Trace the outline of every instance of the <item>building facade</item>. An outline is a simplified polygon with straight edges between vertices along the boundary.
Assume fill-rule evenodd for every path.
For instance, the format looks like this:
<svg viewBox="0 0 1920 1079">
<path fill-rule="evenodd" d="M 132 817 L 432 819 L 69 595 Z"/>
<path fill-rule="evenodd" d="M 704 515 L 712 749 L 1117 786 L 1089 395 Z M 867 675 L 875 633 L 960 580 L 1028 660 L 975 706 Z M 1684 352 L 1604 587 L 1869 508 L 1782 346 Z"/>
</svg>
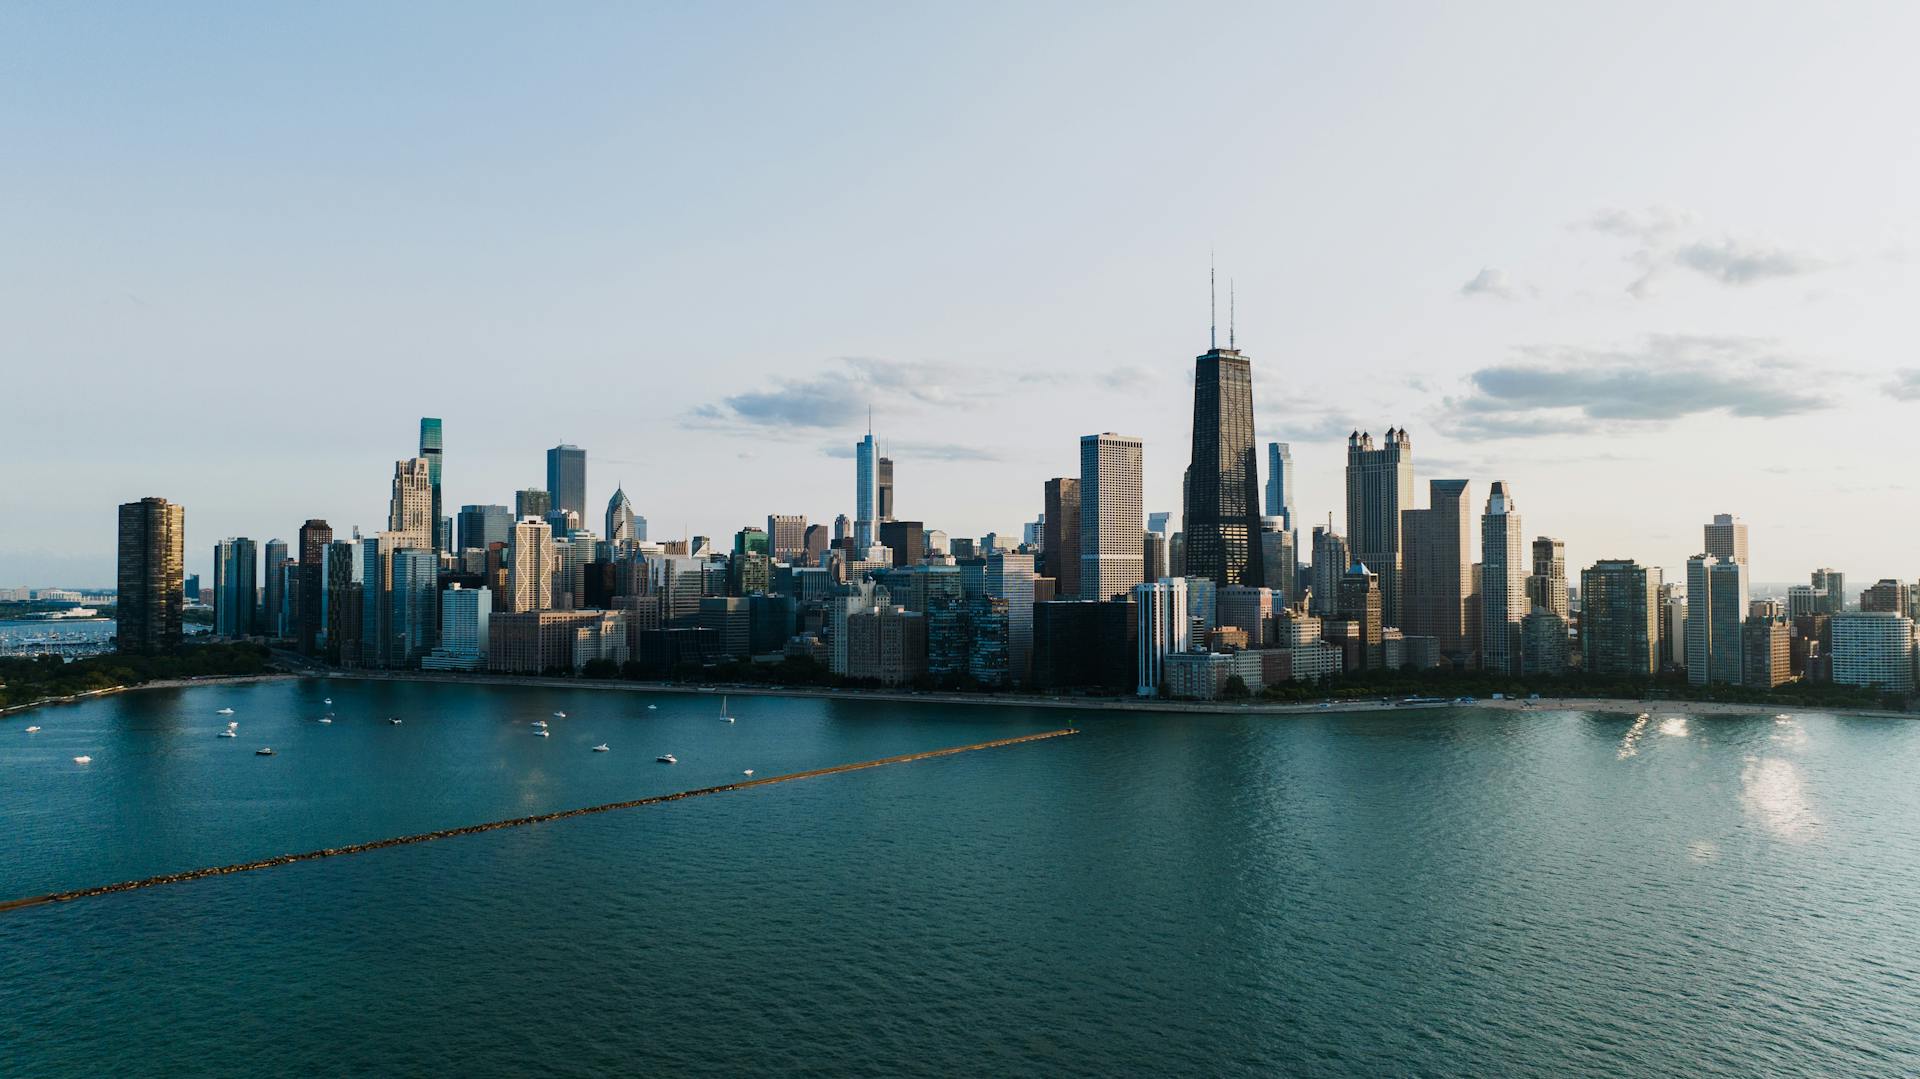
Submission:
<svg viewBox="0 0 1920 1079">
<path fill-rule="evenodd" d="M 1265 581 L 1261 563 L 1258 464 L 1255 446 L 1250 359 L 1235 349 L 1214 348 L 1196 358 L 1191 453 L 1185 497 L 1183 532 L 1186 538 L 1185 576 L 1209 578 L 1219 585 L 1261 586 Z"/>
<path fill-rule="evenodd" d="M 116 577 L 116 646 L 121 652 L 147 654 L 163 652 L 177 647 L 183 640 L 184 582 L 184 508 L 163 498 L 149 497 L 118 506 Z"/>
<path fill-rule="evenodd" d="M 1187 652 L 1190 647 L 1191 624 L 1186 578 L 1168 578 L 1157 582 L 1136 584 L 1133 593 L 1138 622 L 1136 633 L 1137 655 L 1135 692 L 1141 696 L 1153 696 L 1159 693 L 1165 672 L 1165 661 L 1169 655 Z"/>
<path fill-rule="evenodd" d="M 587 455 L 585 449 L 569 444 L 562 444 L 548 450 L 546 458 L 548 506 L 541 516 L 556 510 L 570 511 L 578 521 L 587 521 Z"/>
<path fill-rule="evenodd" d="M 1471 667 L 1478 642 L 1467 639 L 1467 602 L 1471 592 L 1471 509 L 1468 480 L 1457 479 L 1430 480 L 1430 508 L 1405 510 L 1402 514 L 1403 575 L 1401 628 L 1408 635 L 1433 637 L 1442 655 L 1457 668 Z"/>
<path fill-rule="evenodd" d="M 1080 598 L 1102 600 L 1125 594 L 1143 581 L 1143 442 L 1140 438 L 1105 433 L 1081 437 L 1080 518 Z"/>
<path fill-rule="evenodd" d="M 1401 513 L 1414 507 L 1412 450 L 1410 437 L 1404 429 L 1389 428 L 1377 447 L 1369 433 L 1355 431 L 1349 436 L 1346 475 L 1347 538 L 1353 560 L 1366 563 L 1380 578 L 1387 624 L 1400 625 L 1402 581 Z"/>
<path fill-rule="evenodd" d="M 1582 598 L 1581 643 L 1583 668 L 1593 675 L 1647 677 L 1661 670 L 1662 573 L 1657 567 L 1642 567 L 1632 560 L 1601 560 L 1581 573 L 1580 593 Z"/>
<path fill-rule="evenodd" d="M 1526 569 L 1521 517 L 1505 482 L 1494 480 L 1482 519 L 1481 606 L 1481 656 L 1483 668 L 1503 674 L 1522 674 L 1520 647 L 1520 623 L 1530 611 L 1525 589 Z"/>
</svg>

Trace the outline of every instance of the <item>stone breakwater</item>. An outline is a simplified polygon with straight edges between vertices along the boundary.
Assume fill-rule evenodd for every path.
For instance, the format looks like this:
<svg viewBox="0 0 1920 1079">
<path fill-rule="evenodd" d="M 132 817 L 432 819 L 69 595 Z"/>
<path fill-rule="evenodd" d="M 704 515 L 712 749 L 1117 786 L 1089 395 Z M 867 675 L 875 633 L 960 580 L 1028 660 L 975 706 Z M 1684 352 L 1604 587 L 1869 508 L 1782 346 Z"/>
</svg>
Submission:
<svg viewBox="0 0 1920 1079">
<path fill-rule="evenodd" d="M 541 823 L 795 781 L 1046 740 L 1079 733 L 1072 727 L 1014 737 L 835 766 L 631 800 L 502 820 L 325 849 L 282 855 L 256 861 L 197 869 L 98 886 L 0 902 L 0 912 L 237 873 L 249 872 L 302 862 Z"/>
</svg>

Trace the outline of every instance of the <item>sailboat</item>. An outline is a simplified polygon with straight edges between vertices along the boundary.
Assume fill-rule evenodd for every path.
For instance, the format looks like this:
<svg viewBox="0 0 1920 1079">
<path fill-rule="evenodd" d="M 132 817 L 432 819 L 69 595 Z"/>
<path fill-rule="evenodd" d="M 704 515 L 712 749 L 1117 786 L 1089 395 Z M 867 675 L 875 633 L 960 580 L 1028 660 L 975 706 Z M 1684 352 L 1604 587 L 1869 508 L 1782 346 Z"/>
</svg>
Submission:
<svg viewBox="0 0 1920 1079">
<path fill-rule="evenodd" d="M 727 702 L 727 698 L 723 695 L 721 711 L 720 712 L 720 719 L 725 722 L 730 724 L 735 722 L 735 718 L 728 713 Z"/>
</svg>

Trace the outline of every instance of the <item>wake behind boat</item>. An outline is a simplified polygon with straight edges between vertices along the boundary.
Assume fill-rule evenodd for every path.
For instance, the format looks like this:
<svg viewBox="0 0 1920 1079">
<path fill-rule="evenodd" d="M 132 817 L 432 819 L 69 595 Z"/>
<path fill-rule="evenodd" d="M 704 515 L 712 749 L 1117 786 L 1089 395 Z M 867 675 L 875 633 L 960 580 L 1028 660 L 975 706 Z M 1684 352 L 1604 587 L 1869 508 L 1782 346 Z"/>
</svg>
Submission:
<svg viewBox="0 0 1920 1079">
<path fill-rule="evenodd" d="M 727 699 L 723 694 L 722 705 L 719 718 L 724 722 L 731 724 L 735 722 L 735 717 L 730 716 L 727 705 Z"/>
</svg>

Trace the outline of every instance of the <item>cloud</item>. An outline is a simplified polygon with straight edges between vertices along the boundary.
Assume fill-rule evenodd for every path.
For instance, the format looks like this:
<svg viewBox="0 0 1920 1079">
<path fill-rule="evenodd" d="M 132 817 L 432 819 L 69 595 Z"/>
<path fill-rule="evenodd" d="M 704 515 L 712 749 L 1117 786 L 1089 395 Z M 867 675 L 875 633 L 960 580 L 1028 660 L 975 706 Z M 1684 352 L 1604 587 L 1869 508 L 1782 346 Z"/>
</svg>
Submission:
<svg viewBox="0 0 1920 1079">
<path fill-rule="evenodd" d="M 1521 290 L 1504 270 L 1484 266 L 1475 276 L 1460 287 L 1459 292 L 1464 297 L 1487 296 L 1511 301 L 1521 299 Z"/>
<path fill-rule="evenodd" d="M 1706 236 L 1697 215 L 1684 210 L 1655 206 L 1642 210 L 1602 209 L 1575 227 L 1634 242 L 1635 246 L 1624 258 L 1640 272 L 1625 290 L 1641 299 L 1655 294 L 1658 281 L 1672 269 L 1688 270 L 1727 286 L 1742 287 L 1769 280 L 1804 276 L 1832 266 L 1834 261 L 1819 255 L 1725 235 Z"/>
<path fill-rule="evenodd" d="M 1277 421 L 1270 420 L 1261 425 L 1260 439 L 1264 441 L 1319 442 L 1344 440 L 1353 431 L 1363 429 L 1364 425 L 1347 413 L 1335 411 L 1293 410 L 1278 409 L 1267 412 L 1270 417 L 1275 410 L 1282 413 Z"/>
<path fill-rule="evenodd" d="M 781 379 L 768 388 L 739 393 L 693 409 L 682 419 L 682 426 L 713 429 L 817 429 L 863 425 L 868 408 L 897 413 L 922 405 L 946 407 L 977 405 L 994 396 L 995 379 L 978 378 L 979 371 L 960 372 L 965 376 L 958 384 L 951 381 L 957 370 L 946 365 L 861 357 L 841 357 L 815 373 L 799 378 Z"/>
<path fill-rule="evenodd" d="M 1895 372 L 1894 377 L 1882 385 L 1883 392 L 1899 401 L 1913 401 L 1920 400 L 1920 369 L 1912 368 L 1904 368 Z"/>
<path fill-rule="evenodd" d="M 1716 412 L 1747 418 L 1779 418 L 1830 408 L 1831 400 L 1808 389 L 1807 367 L 1778 353 L 1771 342 L 1754 338 L 1671 335 L 1652 335 L 1635 348 L 1613 349 L 1539 345 L 1519 347 L 1515 360 L 1478 369 L 1468 377 L 1469 393 L 1443 400 L 1442 427 L 1461 439 L 1526 438 L 1665 424 L 1688 416 Z"/>
</svg>

